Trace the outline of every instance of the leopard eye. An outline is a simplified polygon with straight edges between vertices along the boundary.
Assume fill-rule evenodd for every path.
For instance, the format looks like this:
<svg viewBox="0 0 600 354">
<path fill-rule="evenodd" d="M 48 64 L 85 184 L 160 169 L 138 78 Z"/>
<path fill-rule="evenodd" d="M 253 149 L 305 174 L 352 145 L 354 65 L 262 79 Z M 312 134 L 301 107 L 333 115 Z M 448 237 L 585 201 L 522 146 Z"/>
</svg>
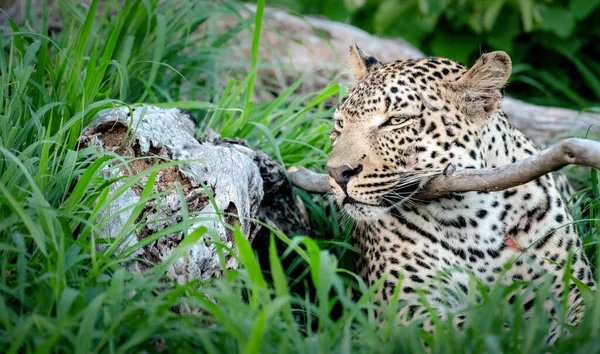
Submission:
<svg viewBox="0 0 600 354">
<path fill-rule="evenodd" d="M 404 117 L 391 117 L 389 120 L 389 124 L 392 125 L 400 125 L 408 121 L 408 118 Z"/>
<path fill-rule="evenodd" d="M 401 115 L 396 115 L 398 116 L 393 116 L 389 117 L 387 121 L 386 121 L 380 126 L 383 127 L 389 127 L 394 129 L 401 128 L 405 126 L 409 125 L 412 123 L 412 119 L 413 117 Z"/>
<path fill-rule="evenodd" d="M 335 122 L 335 128 L 338 129 L 342 129 L 344 125 L 343 120 L 341 119 L 336 119 Z"/>
</svg>

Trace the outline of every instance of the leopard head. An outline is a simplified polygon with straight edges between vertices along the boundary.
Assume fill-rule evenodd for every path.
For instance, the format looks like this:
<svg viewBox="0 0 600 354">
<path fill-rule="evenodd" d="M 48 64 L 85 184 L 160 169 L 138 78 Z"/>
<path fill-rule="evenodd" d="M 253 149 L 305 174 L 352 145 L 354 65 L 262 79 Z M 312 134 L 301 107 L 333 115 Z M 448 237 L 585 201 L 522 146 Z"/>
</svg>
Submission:
<svg viewBox="0 0 600 354">
<path fill-rule="evenodd" d="M 511 60 L 505 52 L 495 52 L 483 54 L 472 68 L 468 69 L 452 60 L 441 58 L 412 59 L 384 64 L 353 45 L 350 49 L 348 65 L 356 83 L 337 107 L 334 114 L 335 125 L 331 136 L 333 148 L 326 167 L 330 177 L 330 184 L 338 203 L 356 220 L 373 220 L 410 199 L 433 175 L 438 174 L 451 163 L 462 168 L 480 168 L 484 166 L 479 137 L 485 124 L 498 109 L 503 96 L 503 88 L 511 72 Z"/>
</svg>

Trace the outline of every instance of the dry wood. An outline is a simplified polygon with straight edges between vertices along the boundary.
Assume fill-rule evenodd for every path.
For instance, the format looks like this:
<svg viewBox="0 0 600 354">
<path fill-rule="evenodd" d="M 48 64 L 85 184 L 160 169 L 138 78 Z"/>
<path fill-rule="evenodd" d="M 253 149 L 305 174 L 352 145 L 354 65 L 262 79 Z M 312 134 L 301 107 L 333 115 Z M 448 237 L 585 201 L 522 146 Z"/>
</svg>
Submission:
<svg viewBox="0 0 600 354">
<path fill-rule="evenodd" d="M 557 144 L 530 157 L 501 167 L 481 169 L 457 169 L 452 165 L 438 175 L 432 178 L 418 194 L 419 198 L 429 199 L 460 192 L 475 191 L 499 191 L 524 184 L 536 179 L 545 174 L 552 172 L 569 165 L 576 164 L 600 169 L 600 142 L 577 138 L 571 138 L 562 141 Z M 288 170 L 292 182 L 298 187 L 314 193 L 327 193 L 331 191 L 326 174 L 319 174 L 301 167 L 293 167 Z"/>
<path fill-rule="evenodd" d="M 284 168 L 263 152 L 250 149 L 243 140 L 222 140 L 218 134 L 211 132 L 200 142 L 193 137 L 195 122 L 187 112 L 177 109 L 165 109 L 154 107 L 122 107 L 101 111 L 92 123 L 85 128 L 79 142 L 81 147 L 93 146 L 122 157 L 104 170 L 107 180 L 126 175 L 136 176 L 159 163 L 182 161 L 179 165 L 158 170 L 153 191 L 158 198 L 147 203 L 136 222 L 140 227 L 133 229 L 128 226 L 133 207 L 140 203 L 140 195 L 148 179 L 144 178 L 136 185 L 115 196 L 115 200 L 104 207 L 99 218 L 102 229 L 97 238 L 109 240 L 122 234 L 124 238 L 113 254 L 125 252 L 131 255 L 125 265 L 133 274 L 168 260 L 184 237 L 183 232 L 171 232 L 142 247 L 138 246 L 141 241 L 181 221 L 182 201 L 175 187 L 182 191 L 189 216 L 189 233 L 202 226 L 211 231 L 194 244 L 185 255 L 169 265 L 166 276 L 182 283 L 195 279 L 204 279 L 221 276 L 222 269 L 216 240 L 236 252 L 232 231 L 227 225 L 239 224 L 241 230 L 251 243 L 257 237 L 262 245 L 269 236 L 269 230 L 261 227 L 253 220 L 260 220 L 275 228 L 293 234 L 290 230 L 305 233 L 307 228 L 285 175 Z M 229 270 L 238 268 L 237 258 L 224 251 L 225 265 Z M 112 197 L 128 179 L 111 183 L 108 199 Z M 98 246 L 100 251 L 106 250 L 108 244 Z"/>
<path fill-rule="evenodd" d="M 585 137 L 588 132 L 595 136 L 600 136 L 600 115 L 568 109 L 555 107 L 544 107 L 531 104 L 509 97 L 504 97 L 501 108 L 507 115 L 512 123 L 534 141 L 538 146 L 547 147 L 561 138 L 576 137 Z"/>
<path fill-rule="evenodd" d="M 129 160 L 126 165 L 118 163 L 104 171 L 107 178 L 123 175 L 137 175 L 159 162 L 193 160 L 158 172 L 154 191 L 165 193 L 155 201 L 147 204 L 139 219 L 147 225 L 139 229 L 125 230 L 133 206 L 139 202 L 141 189 L 146 183 L 143 179 L 140 186 L 133 186 L 120 195 L 101 212 L 101 219 L 107 220 L 98 238 L 110 238 L 126 232 L 125 242 L 114 253 L 119 254 L 129 247 L 134 247 L 146 237 L 177 223 L 180 219 L 182 205 L 175 188 L 178 184 L 185 197 L 188 213 L 202 215 L 190 218 L 189 232 L 203 226 L 215 231 L 218 241 L 235 250 L 232 234 L 219 219 L 219 214 L 237 214 L 242 231 L 251 241 L 255 234 L 251 219 L 255 217 L 263 195 L 262 181 L 258 168 L 247 156 L 236 151 L 210 143 L 202 144 L 193 137 L 194 123 L 186 113 L 177 109 L 162 109 L 154 107 L 135 107 L 131 115 L 127 106 L 100 112 L 92 124 L 85 129 L 80 140 L 81 146 L 97 146 L 106 151 L 111 151 Z M 216 246 L 206 234 L 187 254 L 170 265 L 165 275 L 181 283 L 194 279 L 206 279 L 213 276 L 219 276 L 221 269 Z M 169 259 L 183 238 L 183 232 L 173 232 L 141 248 L 132 255 L 136 257 L 125 264 L 134 274 Z M 238 268 L 237 259 L 227 254 L 225 260 L 227 268 Z M 115 182 L 110 189 L 112 195 L 125 182 Z M 214 195 L 214 204 L 209 200 L 204 185 Z"/>
<path fill-rule="evenodd" d="M 293 166 L 288 169 L 288 174 L 291 182 L 297 187 L 312 193 L 325 194 L 331 192 L 331 188 L 329 183 L 329 179 L 327 174 L 319 173 L 309 170 L 304 167 L 300 166 Z"/>
</svg>

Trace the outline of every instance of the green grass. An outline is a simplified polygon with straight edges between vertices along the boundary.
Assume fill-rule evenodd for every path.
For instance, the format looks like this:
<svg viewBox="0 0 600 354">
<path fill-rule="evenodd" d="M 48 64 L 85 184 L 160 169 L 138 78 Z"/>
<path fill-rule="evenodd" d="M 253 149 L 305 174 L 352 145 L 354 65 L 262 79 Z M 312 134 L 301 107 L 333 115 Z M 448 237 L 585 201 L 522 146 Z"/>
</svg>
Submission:
<svg viewBox="0 0 600 354">
<path fill-rule="evenodd" d="M 74 2 L 63 1 L 51 11 L 61 11 L 67 20 L 60 34 L 48 37 L 47 17 L 3 30 L 0 42 L 0 130 L 0 352 L 155 352 L 162 348 L 182 352 L 320 352 L 424 352 L 423 342 L 430 344 L 433 353 L 497 352 L 596 352 L 600 339 L 600 296 L 596 291 L 587 293 L 593 304 L 587 307 L 585 320 L 552 348 L 546 344 L 547 315 L 537 303 L 533 319 L 524 322 L 519 301 L 510 306 L 505 299 L 511 288 L 495 286 L 478 301 L 471 299 L 464 331 L 453 330 L 446 320 L 437 322 L 433 334 L 423 333 L 415 323 L 404 328 L 381 320 L 393 317 L 401 303 L 381 304 L 372 296 L 381 282 L 370 288 L 351 272 L 355 256 L 339 225 L 334 207 L 325 199 L 299 192 L 309 212 L 314 233 L 313 238 L 274 233 L 265 261 L 258 258 L 237 229 L 234 233 L 243 269 L 225 272 L 223 279 L 206 282 L 194 281 L 181 285 L 162 281 L 168 264 L 210 230 L 199 229 L 187 235 L 170 261 L 135 277 L 119 265 L 135 247 L 112 257 L 112 251 L 131 231 L 143 226 L 134 222 L 144 203 L 155 197 L 152 188 L 157 167 L 131 178 L 105 180 L 101 170 L 110 164 L 125 163 L 113 155 L 75 148 L 81 130 L 101 108 L 143 102 L 186 108 L 199 118 L 198 135 L 211 128 L 226 136 L 242 137 L 288 166 L 295 164 L 322 169 L 329 148 L 330 110 L 324 103 L 328 97 L 341 95 L 343 88 L 334 83 L 318 93 L 301 97 L 293 93 L 297 83 L 268 103 L 252 102 L 258 63 L 256 34 L 249 73 L 226 54 L 237 50 L 236 40 L 253 24 L 260 28 L 260 18 L 251 17 L 222 35 L 214 32 L 214 21 L 221 15 L 239 16 L 245 10 L 233 1 L 126 1 L 116 15 L 94 18 L 95 0 L 89 13 Z M 101 213 L 116 195 L 145 178 L 146 186 L 122 234 L 116 237 L 110 248 L 100 253 L 95 246 L 98 232 L 112 216 Z M 591 198 L 579 227 L 590 255 L 597 261 L 598 217 L 600 210 L 598 177 L 595 172 L 586 180 Z M 145 239 L 147 243 L 169 232 L 187 231 L 187 219 Z M 108 196 L 108 187 L 117 182 L 125 183 L 114 196 Z M 278 254 L 275 239 L 289 244 L 288 252 Z M 106 15 L 118 6 L 111 0 L 100 10 Z M 547 291 L 543 286 L 536 290 L 541 300 Z M 473 279 L 472 287 L 484 287 Z"/>
</svg>

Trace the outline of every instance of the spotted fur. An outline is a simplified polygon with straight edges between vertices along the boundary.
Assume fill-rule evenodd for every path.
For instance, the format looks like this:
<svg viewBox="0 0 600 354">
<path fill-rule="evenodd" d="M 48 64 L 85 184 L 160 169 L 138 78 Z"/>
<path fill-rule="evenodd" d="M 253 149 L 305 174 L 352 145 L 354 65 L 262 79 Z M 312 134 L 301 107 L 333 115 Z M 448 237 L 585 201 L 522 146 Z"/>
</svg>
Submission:
<svg viewBox="0 0 600 354">
<path fill-rule="evenodd" d="M 333 147 L 327 166 L 333 191 L 342 209 L 357 221 L 353 241 L 361 255 L 360 272 L 370 285 L 387 275 L 387 280 L 378 294 L 381 299 L 388 300 L 401 277 L 401 298 L 407 302 L 398 316 L 403 321 L 424 317 L 426 313 L 419 300 L 418 292 L 424 292 L 429 303 L 441 312 L 459 310 L 463 304 L 471 274 L 490 285 L 500 282 L 510 284 L 516 280 L 535 281 L 551 279 L 553 296 L 560 301 L 564 290 L 563 270 L 571 252 L 573 275 L 591 287 L 596 287 L 571 216 L 551 174 L 524 185 L 498 192 L 470 192 L 429 200 L 415 199 L 416 191 L 450 164 L 463 168 L 485 168 L 505 165 L 535 154 L 539 150 L 532 141 L 510 124 L 506 116 L 499 108 L 505 83 L 511 72 L 510 58 L 503 52 L 484 53 L 471 70 L 449 59 L 433 57 L 400 61 L 384 64 L 352 46 L 349 66 L 357 82 L 334 112 L 335 127 L 331 135 Z M 583 297 L 571 281 L 568 303 L 572 311 L 570 323 L 578 322 Z M 554 304 L 549 298 L 543 306 L 552 313 Z M 523 300 L 526 311 L 533 306 L 531 297 Z M 503 267 L 510 262 L 514 262 L 508 271 Z"/>
</svg>

